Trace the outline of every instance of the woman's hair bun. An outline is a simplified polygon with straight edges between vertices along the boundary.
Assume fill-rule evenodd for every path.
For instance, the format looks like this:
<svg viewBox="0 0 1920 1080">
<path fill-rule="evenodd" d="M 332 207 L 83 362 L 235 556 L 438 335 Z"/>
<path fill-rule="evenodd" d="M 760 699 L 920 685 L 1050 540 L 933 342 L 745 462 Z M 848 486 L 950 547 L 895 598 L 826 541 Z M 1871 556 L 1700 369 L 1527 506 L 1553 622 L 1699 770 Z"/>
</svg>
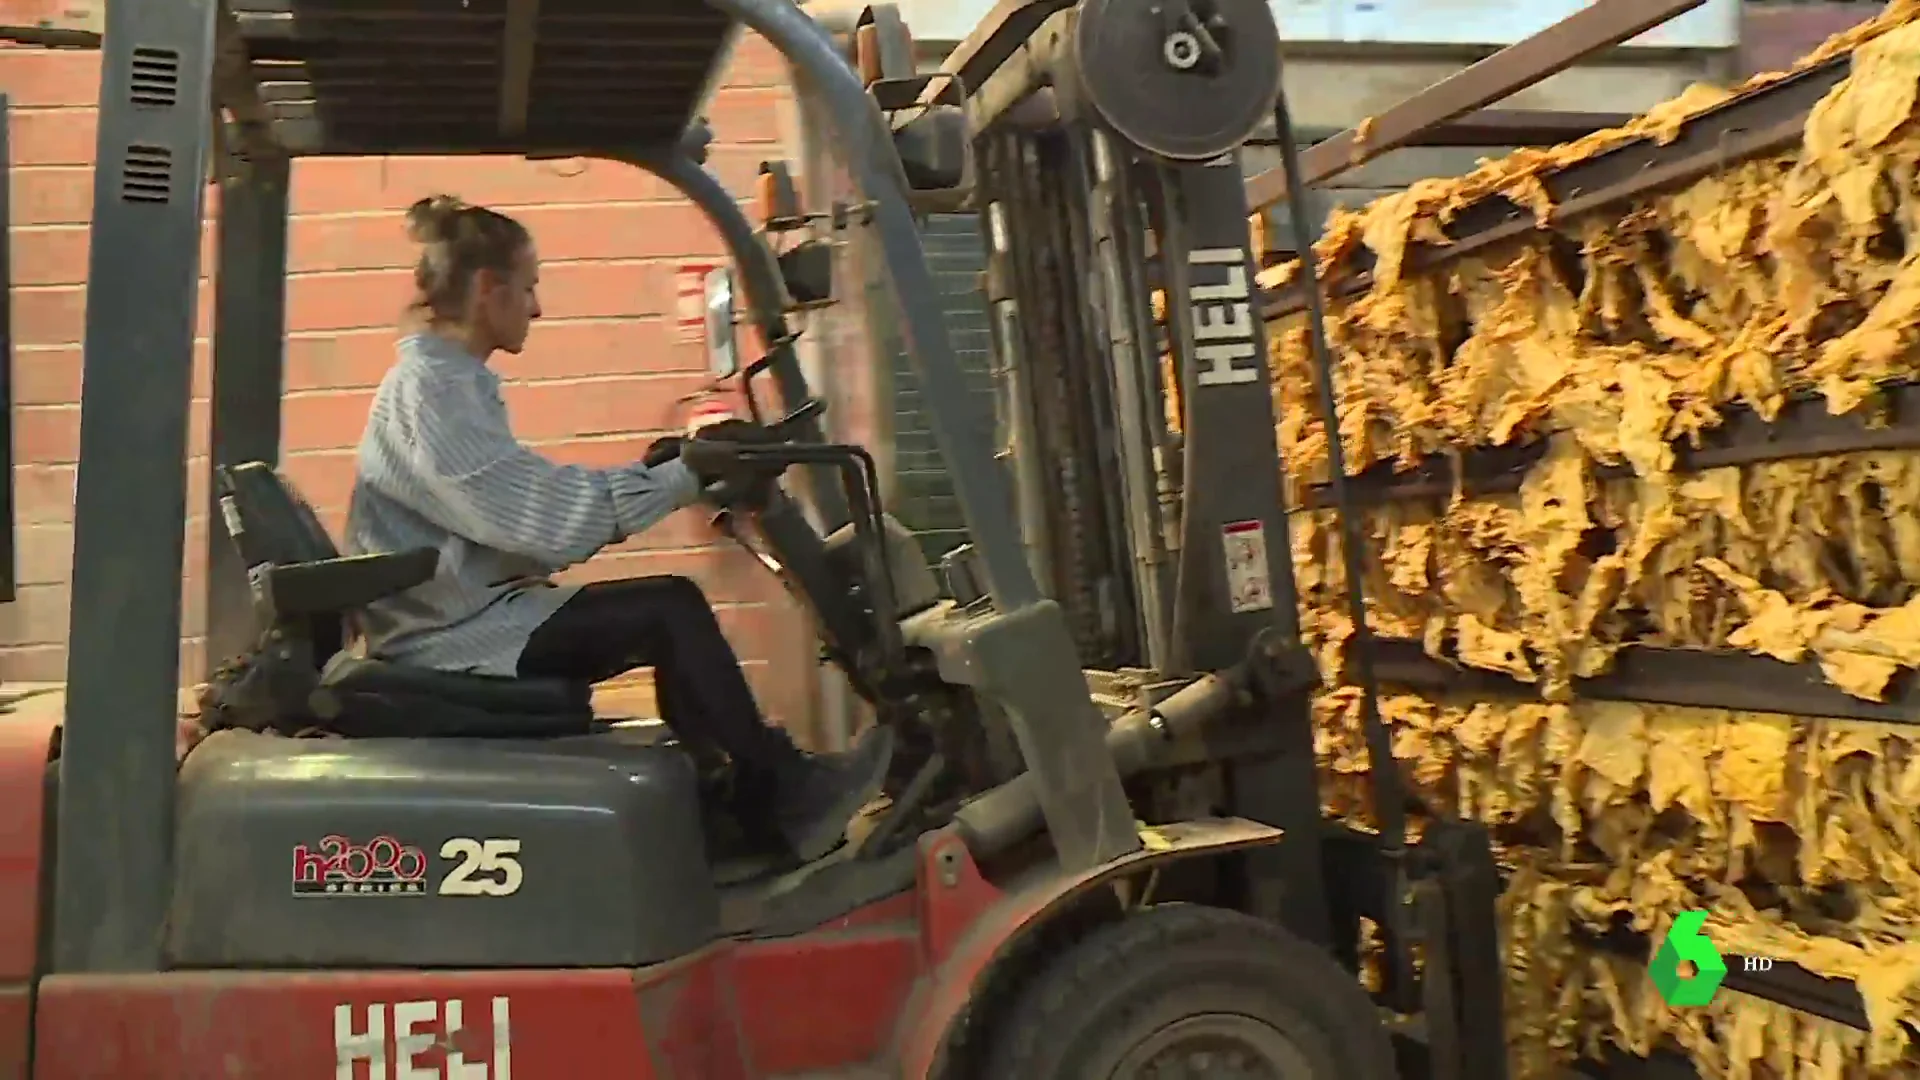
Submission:
<svg viewBox="0 0 1920 1080">
<path fill-rule="evenodd" d="M 460 213 L 469 208 L 464 201 L 452 195 L 437 194 L 420 199 L 410 206 L 406 213 L 407 232 L 410 239 L 419 244 L 429 244 L 450 239 L 452 225 Z"/>
</svg>

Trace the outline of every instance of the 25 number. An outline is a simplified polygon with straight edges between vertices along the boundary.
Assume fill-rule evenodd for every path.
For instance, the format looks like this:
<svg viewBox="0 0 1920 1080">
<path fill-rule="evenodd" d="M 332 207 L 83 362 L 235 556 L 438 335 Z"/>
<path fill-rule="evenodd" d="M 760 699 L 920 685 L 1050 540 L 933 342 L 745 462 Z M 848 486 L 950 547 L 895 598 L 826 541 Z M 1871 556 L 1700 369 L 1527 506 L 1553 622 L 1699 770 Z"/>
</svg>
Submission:
<svg viewBox="0 0 1920 1080">
<path fill-rule="evenodd" d="M 439 850 L 440 857 L 456 862 L 441 882 L 437 891 L 440 896 L 507 896 L 516 893 L 523 883 L 524 873 L 518 857 L 522 841 L 515 839 L 484 839 L 457 837 L 446 841 Z"/>
</svg>

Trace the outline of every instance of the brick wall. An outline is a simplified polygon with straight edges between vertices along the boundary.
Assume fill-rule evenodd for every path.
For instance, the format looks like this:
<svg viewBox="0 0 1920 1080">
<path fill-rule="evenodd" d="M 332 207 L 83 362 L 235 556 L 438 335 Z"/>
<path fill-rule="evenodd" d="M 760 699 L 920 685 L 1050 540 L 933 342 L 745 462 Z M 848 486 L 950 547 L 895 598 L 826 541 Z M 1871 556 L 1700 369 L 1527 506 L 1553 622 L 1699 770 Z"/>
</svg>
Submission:
<svg viewBox="0 0 1920 1080">
<path fill-rule="evenodd" d="M 525 355 L 499 362 L 509 380 L 508 403 L 519 435 L 556 459 L 589 464 L 631 459 L 676 418 L 676 401 L 703 383 L 701 348 L 673 340 L 673 272 L 678 261 L 718 255 L 721 245 L 697 212 L 646 172 L 605 162 L 427 158 L 317 159 L 296 162 L 292 195 L 284 447 L 286 469 L 336 530 L 351 486 L 352 455 L 374 387 L 390 360 L 394 321 L 407 298 L 411 256 L 398 211 L 423 194 L 443 191 L 512 212 L 533 230 L 542 253 L 545 312 Z M 0 86 L 11 95 L 15 444 L 21 582 L 19 602 L 0 607 L 0 680 L 55 681 L 64 675 L 84 295 L 98 70 L 97 53 L 0 48 Z M 737 550 L 716 545 L 702 518 L 692 510 L 568 574 L 582 580 L 661 573 L 689 574 L 707 589 L 769 712 L 802 728 L 811 719 L 812 647 L 789 602 L 765 573 Z M 709 112 L 717 137 L 710 164 L 734 191 L 748 192 L 761 159 L 785 156 L 795 122 L 784 67 L 764 42 L 744 42 Z M 204 671 L 202 587 L 205 517 L 197 514 L 188 529 L 182 677 L 193 682 Z M 203 286 L 193 454 L 205 454 L 206 340 L 212 293 Z M 192 511 L 205 507 L 205 460 L 190 463 Z M 210 243 L 203 248 L 203 271 L 213 274 Z"/>
</svg>

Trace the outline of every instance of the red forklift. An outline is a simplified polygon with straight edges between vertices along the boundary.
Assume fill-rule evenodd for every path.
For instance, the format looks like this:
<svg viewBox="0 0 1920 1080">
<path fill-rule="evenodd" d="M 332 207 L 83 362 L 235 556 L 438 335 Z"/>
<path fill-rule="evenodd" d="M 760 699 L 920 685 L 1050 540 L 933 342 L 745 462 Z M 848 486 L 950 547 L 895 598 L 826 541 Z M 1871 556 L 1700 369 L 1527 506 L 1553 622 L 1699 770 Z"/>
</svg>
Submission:
<svg viewBox="0 0 1920 1080">
<path fill-rule="evenodd" d="M 1307 701 L 1319 675 L 1298 641 L 1274 432 L 1237 148 L 1270 116 L 1291 156 L 1275 23 L 1264 0 L 1005 2 L 938 76 L 914 75 L 889 17 L 869 8 L 837 39 L 790 0 L 178 0 L 107 8 L 86 332 L 68 684 L 64 721 L 0 726 L 0 983 L 0 1072 L 26 1077 L 529 1080 L 843 1078 L 1497 1080 L 1506 1074 L 1490 842 L 1476 825 L 1438 820 L 1409 844 L 1393 769 L 1375 769 L 1382 832 L 1364 837 L 1322 822 Z M 743 472 L 790 466 L 785 489 L 747 501 L 723 481 L 707 497 L 807 607 L 823 649 L 895 744 L 885 815 L 827 858 L 795 865 L 733 828 L 727 771 L 645 726 L 593 716 L 586 686 L 415 670 L 352 655 L 354 610 L 432 576 L 433 551 L 344 557 L 273 463 L 279 458 L 289 161 L 297 155 L 593 155 L 650 169 L 703 209 L 724 237 L 765 354 L 739 371 L 783 441 L 731 449 Z M 1166 524 L 1186 538 L 1102 647 L 1080 632 L 1081 599 L 1049 596 L 1015 504 L 1034 490 L 1003 463 L 948 342 L 914 214 L 965 187 L 1003 238 L 1008 216 L 1044 214 L 1030 159 L 993 134 L 1041 89 L 1085 137 L 1061 158 L 1096 196 L 1103 244 L 1109 314 L 1147 357 L 1147 261 L 1189 317 L 1170 341 L 1182 378 L 1184 498 Z M 887 282 L 970 540 L 932 564 L 882 505 L 873 455 L 830 440 L 795 354 L 794 295 L 820 291 L 800 259 L 781 259 L 705 166 L 704 102 L 743 27 L 777 46 L 833 135 L 859 201 L 840 215 Z M 234 657 L 212 680 L 204 739 L 180 759 L 175 738 L 188 423 L 206 162 L 220 182 L 212 367 L 208 655 Z M 1046 318 L 1045 248 L 998 245 L 989 278 L 1010 353 Z M 1153 667 L 1137 706 L 1103 713 L 1087 668 Z M 1388 932 L 1387 979 L 1370 995 L 1358 975 L 1361 921 Z M 1108 509 L 1144 521 L 1146 495 L 1129 480 Z M 1056 310 L 1060 334 L 1091 329 Z M 791 200 L 770 164 L 774 206 Z"/>
</svg>

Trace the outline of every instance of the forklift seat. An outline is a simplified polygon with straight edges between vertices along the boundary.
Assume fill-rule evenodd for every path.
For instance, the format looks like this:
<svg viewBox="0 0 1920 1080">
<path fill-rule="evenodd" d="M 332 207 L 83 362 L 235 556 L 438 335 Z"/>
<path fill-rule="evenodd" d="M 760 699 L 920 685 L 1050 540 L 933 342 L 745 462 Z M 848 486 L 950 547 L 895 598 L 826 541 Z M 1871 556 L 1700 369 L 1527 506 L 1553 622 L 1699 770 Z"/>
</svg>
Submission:
<svg viewBox="0 0 1920 1080">
<path fill-rule="evenodd" d="M 349 737 L 415 737 L 542 738 L 584 734 L 594 729 L 590 684 L 564 680 L 511 678 L 437 671 L 354 655 L 349 649 L 356 612 L 370 603 L 427 582 L 437 570 L 438 553 L 432 549 L 342 557 L 313 510 L 285 478 L 266 462 L 250 462 L 218 469 L 223 517 L 247 572 L 263 637 L 251 652 L 228 666 L 228 684 L 221 688 L 224 725 L 290 733 L 314 729 Z"/>
</svg>

